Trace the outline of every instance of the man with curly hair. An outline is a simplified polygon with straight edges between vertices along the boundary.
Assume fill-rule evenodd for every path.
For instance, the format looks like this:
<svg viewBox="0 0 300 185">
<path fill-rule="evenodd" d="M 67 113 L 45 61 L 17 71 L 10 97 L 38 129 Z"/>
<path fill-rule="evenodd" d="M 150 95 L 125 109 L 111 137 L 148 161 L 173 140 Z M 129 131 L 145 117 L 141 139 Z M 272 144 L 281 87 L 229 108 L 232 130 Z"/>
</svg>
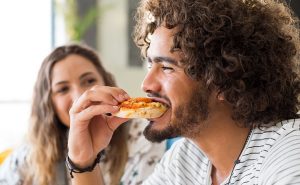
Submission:
<svg viewBox="0 0 300 185">
<path fill-rule="evenodd" d="M 143 184 L 148 185 L 157 185 L 198 184 L 205 185 L 228 184 L 269 185 L 300 184 L 300 121 L 298 112 L 300 105 L 300 44 L 298 20 L 286 4 L 279 0 L 142 0 L 136 14 L 137 23 L 134 34 L 135 40 L 148 64 L 148 72 L 141 86 L 148 96 L 167 105 L 169 109 L 160 118 L 152 119 L 143 134 L 150 140 L 156 142 L 177 136 L 184 136 L 181 140 L 176 142 L 157 166 L 154 173 Z M 104 89 L 94 88 L 93 91 L 80 98 L 73 106 L 71 112 L 72 121 L 69 140 L 69 160 L 73 162 L 74 168 L 91 166 L 97 153 L 105 148 L 111 136 L 106 130 L 93 127 L 97 116 L 99 125 L 107 124 L 114 130 L 125 121 L 115 117 L 107 117 L 106 122 L 102 121 L 105 112 L 115 112 L 119 109 L 115 106 L 128 96 L 122 89 Z M 90 173 L 74 174 L 74 184 L 102 184 L 100 168 L 96 168 Z M 94 108 L 90 102 L 100 102 Z M 89 107 L 88 112 L 81 107 Z"/>
</svg>

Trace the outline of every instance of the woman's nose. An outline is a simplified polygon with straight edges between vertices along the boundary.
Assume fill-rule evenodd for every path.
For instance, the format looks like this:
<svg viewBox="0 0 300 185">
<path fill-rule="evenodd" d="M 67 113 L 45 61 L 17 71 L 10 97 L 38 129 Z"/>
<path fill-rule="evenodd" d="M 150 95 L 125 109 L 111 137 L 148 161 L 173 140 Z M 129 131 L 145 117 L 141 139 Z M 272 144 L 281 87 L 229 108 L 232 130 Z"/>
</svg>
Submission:
<svg viewBox="0 0 300 185">
<path fill-rule="evenodd" d="M 75 101 L 84 93 L 85 89 L 80 87 L 75 87 L 72 94 L 72 101 L 74 102 Z"/>
</svg>

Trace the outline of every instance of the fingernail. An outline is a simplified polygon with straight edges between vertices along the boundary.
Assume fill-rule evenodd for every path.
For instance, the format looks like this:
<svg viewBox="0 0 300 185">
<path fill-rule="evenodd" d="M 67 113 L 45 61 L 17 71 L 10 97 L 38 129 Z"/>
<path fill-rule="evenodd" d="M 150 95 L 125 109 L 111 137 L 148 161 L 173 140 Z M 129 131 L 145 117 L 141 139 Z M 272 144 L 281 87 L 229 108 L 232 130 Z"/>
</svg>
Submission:
<svg viewBox="0 0 300 185">
<path fill-rule="evenodd" d="M 113 106 L 114 109 L 119 109 L 119 107 L 117 106 Z"/>
</svg>

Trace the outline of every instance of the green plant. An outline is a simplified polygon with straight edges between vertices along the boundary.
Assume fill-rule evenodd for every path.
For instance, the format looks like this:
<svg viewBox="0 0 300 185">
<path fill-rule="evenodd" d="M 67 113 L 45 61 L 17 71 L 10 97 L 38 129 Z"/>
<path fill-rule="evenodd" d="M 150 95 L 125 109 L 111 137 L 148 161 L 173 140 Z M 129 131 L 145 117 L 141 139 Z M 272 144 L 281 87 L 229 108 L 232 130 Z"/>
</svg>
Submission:
<svg viewBox="0 0 300 185">
<path fill-rule="evenodd" d="M 65 23 L 66 32 L 69 38 L 69 40 L 74 41 L 81 41 L 85 33 L 88 29 L 91 26 L 96 23 L 97 20 L 100 16 L 104 12 L 112 7 L 112 4 L 107 4 L 103 6 L 99 7 L 100 6 L 93 6 L 89 8 L 83 16 L 80 16 L 78 12 L 78 6 L 77 1 L 79 0 L 65 0 L 65 2 L 60 2 L 57 0 L 55 0 L 55 8 L 59 14 L 60 13 L 63 16 Z"/>
</svg>

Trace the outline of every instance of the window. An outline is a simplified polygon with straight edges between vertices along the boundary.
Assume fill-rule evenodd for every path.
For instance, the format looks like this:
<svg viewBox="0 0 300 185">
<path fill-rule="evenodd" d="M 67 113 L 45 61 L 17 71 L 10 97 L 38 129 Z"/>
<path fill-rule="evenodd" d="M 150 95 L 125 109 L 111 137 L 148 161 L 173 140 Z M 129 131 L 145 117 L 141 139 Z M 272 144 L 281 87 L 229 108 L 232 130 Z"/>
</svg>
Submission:
<svg viewBox="0 0 300 185">
<path fill-rule="evenodd" d="M 16 1 L 1 1 L 0 6 L 0 22 L 1 26 L 0 35 L 0 55 L 1 59 L 0 64 L 0 82 L 1 86 L 0 95 L 0 151 L 1 151 L 9 147 L 14 147 L 17 143 L 21 141 L 28 126 L 30 111 L 31 99 L 33 87 L 40 65 L 45 56 L 50 52 L 52 43 L 51 32 L 51 21 L 52 13 L 51 0 L 25 0 L 27 1 L 20 0 Z"/>
</svg>

